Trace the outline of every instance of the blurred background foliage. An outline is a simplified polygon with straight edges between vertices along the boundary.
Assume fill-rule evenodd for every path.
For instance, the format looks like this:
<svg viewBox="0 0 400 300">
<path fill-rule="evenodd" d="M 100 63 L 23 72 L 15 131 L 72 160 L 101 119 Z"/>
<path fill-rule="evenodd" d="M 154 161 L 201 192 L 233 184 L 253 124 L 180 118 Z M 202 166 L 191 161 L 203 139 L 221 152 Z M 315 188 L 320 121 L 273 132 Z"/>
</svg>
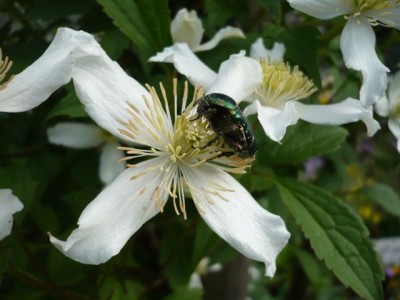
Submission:
<svg viewBox="0 0 400 300">
<path fill-rule="evenodd" d="M 395 147 L 395 140 L 387 127 L 387 120 L 379 119 L 382 129 L 372 138 L 368 138 L 361 122 L 341 127 L 309 125 L 301 122 L 290 128 L 281 144 L 273 142 L 265 136 L 255 118 L 251 118 L 260 149 L 250 174 L 240 177 L 240 181 L 264 207 L 283 217 L 292 236 L 290 242 L 277 259 L 278 271 L 273 279 L 264 278 L 264 265 L 241 257 L 204 224 L 193 206 L 188 205 L 188 221 L 176 216 L 171 206 L 140 229 L 116 257 L 99 266 L 82 265 L 63 256 L 49 243 L 47 231 L 65 238 L 73 229 L 82 210 L 103 188 L 98 176 L 99 149 L 77 150 L 51 145 L 46 136 L 47 128 L 62 121 L 91 122 L 74 93 L 72 85 L 67 85 L 51 96 L 50 100 L 32 111 L 14 114 L 0 113 L 0 188 L 11 188 L 24 204 L 24 210 L 16 215 L 12 234 L 0 243 L 0 299 L 246 299 L 354 299 L 357 294 L 370 299 L 385 298 L 400 299 L 400 270 L 398 265 L 386 271 L 381 291 L 380 268 L 369 243 L 364 249 L 344 228 L 342 240 L 333 238 L 332 243 L 345 252 L 348 242 L 353 243 L 366 266 L 324 258 L 324 243 L 314 236 L 318 230 L 324 231 L 324 220 L 337 213 L 349 218 L 349 226 L 374 238 L 400 235 L 400 201 L 398 196 L 400 183 L 400 157 Z M 285 1 L 275 0 L 234 1 L 230 0 L 178 1 L 156 0 L 1 0 L 0 5 L 0 40 L 3 53 L 14 61 L 10 74 L 16 74 L 32 63 L 44 52 L 58 28 L 64 26 L 94 34 L 110 57 L 115 60 L 133 77 L 142 83 L 157 84 L 161 81 L 168 86 L 177 75 L 172 65 L 148 63 L 148 58 L 172 43 L 169 28 L 170 22 L 180 8 L 195 9 L 204 23 L 206 41 L 220 28 L 227 25 L 239 27 L 246 33 L 246 39 L 226 39 L 213 50 L 198 54 L 200 58 L 215 70 L 230 55 L 244 49 L 248 51 L 256 38 L 261 37 L 269 47 L 276 41 L 283 42 L 287 50 L 284 59 L 298 66 L 312 79 L 319 89 L 307 102 L 312 103 L 334 103 L 350 96 L 357 98 L 360 85 L 360 74 L 344 68 L 339 46 L 339 35 L 344 25 L 343 18 L 321 21 L 294 11 Z M 400 34 L 393 29 L 381 27 L 375 29 L 380 57 L 393 73 L 399 68 Z M 203 288 L 189 287 L 189 279 L 194 272 L 202 276 Z M 208 257 L 208 267 L 217 263 L 224 265 L 219 272 L 198 263 Z M 361 275 L 370 276 L 358 286 L 351 277 Z M 315 207 L 320 211 L 314 214 L 302 208 Z M 311 221 L 319 219 L 321 228 L 312 227 Z"/>
</svg>

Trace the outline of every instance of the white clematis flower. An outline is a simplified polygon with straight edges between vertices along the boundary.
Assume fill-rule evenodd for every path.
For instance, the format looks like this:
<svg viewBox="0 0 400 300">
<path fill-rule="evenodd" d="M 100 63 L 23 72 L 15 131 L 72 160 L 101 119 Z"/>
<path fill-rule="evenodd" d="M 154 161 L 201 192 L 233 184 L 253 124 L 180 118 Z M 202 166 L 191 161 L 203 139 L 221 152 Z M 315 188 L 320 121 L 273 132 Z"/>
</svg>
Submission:
<svg viewBox="0 0 400 300">
<path fill-rule="evenodd" d="M 254 94 L 255 101 L 246 108 L 244 112 L 245 115 L 256 113 L 261 124 L 266 134 L 274 141 L 280 141 L 284 136 L 288 126 L 296 124 L 299 119 L 315 124 L 336 125 L 340 125 L 358 121 L 363 121 L 367 127 L 368 135 L 371 136 L 380 128 L 379 123 L 373 119 L 371 109 L 364 108 L 358 100 L 349 98 L 339 103 L 327 105 L 309 105 L 300 103 L 299 100 L 306 98 L 313 93 L 316 89 L 314 85 L 297 67 L 291 68 L 288 64 L 283 62 L 283 57 L 285 49 L 283 44 L 275 43 L 272 50 L 266 49 L 261 39 L 258 39 L 252 46 L 252 54 L 256 53 L 262 67 L 263 73 L 263 81 Z"/>
<path fill-rule="evenodd" d="M 388 124 L 389 128 L 397 140 L 397 149 L 400 153 L 400 71 L 398 71 L 394 77 L 389 80 L 389 85 L 387 96 L 385 96 L 379 100 L 375 107 L 376 112 L 383 117 L 389 117 Z"/>
<path fill-rule="evenodd" d="M 101 147 L 100 163 L 99 168 L 99 176 L 102 182 L 106 185 L 110 184 L 126 167 L 126 163 L 118 162 L 124 157 L 124 153 L 118 149 L 119 143 L 114 137 L 109 135 L 100 128 L 91 124 L 75 123 L 71 122 L 69 123 L 60 123 L 52 127 L 48 128 L 47 133 L 49 141 L 54 144 L 76 149 L 86 149 L 90 148 Z"/>
<path fill-rule="evenodd" d="M 175 84 L 174 91 L 175 109 L 173 115 L 169 110 L 165 111 L 154 88 L 148 87 L 150 92 L 132 91 L 131 100 L 127 100 L 125 110 L 131 117 L 123 118 L 125 112 L 121 112 L 119 131 L 142 148 L 124 147 L 130 159 L 140 157 L 148 159 L 131 166 L 123 172 L 89 204 L 83 212 L 78 222 L 79 226 L 64 242 L 51 236 L 51 242 L 62 252 L 69 257 L 82 263 L 95 264 L 103 263 L 118 253 L 130 237 L 149 219 L 163 210 L 170 196 L 176 212 L 186 217 L 186 200 L 185 191 L 190 193 L 194 203 L 204 221 L 218 234 L 232 246 L 250 258 L 262 261 L 266 264 L 266 274 L 271 277 L 275 271 L 275 257 L 286 243 L 289 235 L 280 217 L 271 214 L 259 206 L 249 193 L 228 173 L 244 173 L 252 159 L 243 159 L 236 156 L 220 157 L 221 153 L 232 150 L 224 148 L 222 139 L 217 143 L 209 145 L 216 135 L 205 118 L 194 119 L 193 102 L 177 116 L 177 97 Z M 165 89 L 161 86 L 164 103 L 168 107 Z M 186 84 L 182 103 L 186 103 L 188 91 Z M 203 94 L 198 91 L 194 93 L 193 99 L 199 99 Z M 82 84 L 79 88 L 86 90 L 91 88 Z M 141 108 L 137 103 L 144 103 L 145 109 Z M 104 115 L 110 114 L 104 110 Z M 98 101 L 97 97 L 91 101 Z"/>
<path fill-rule="evenodd" d="M 13 219 L 12 215 L 17 212 L 23 210 L 23 205 L 17 197 L 13 195 L 11 189 L 0 189 L 0 241 L 10 234 L 13 223 Z"/>
<path fill-rule="evenodd" d="M 254 69 L 253 74 L 246 74 L 242 76 L 224 71 L 225 62 L 221 65 L 218 75 L 210 69 L 184 44 L 179 44 L 166 48 L 161 52 L 150 58 L 150 61 L 173 63 L 178 72 L 185 75 L 193 84 L 204 86 L 206 94 L 215 92 L 214 87 L 218 85 L 218 90 L 229 95 L 230 90 L 239 89 L 248 90 L 253 89 L 251 98 L 247 92 L 232 98 L 239 103 L 244 100 L 253 102 L 244 110 L 245 115 L 257 113 L 258 118 L 266 134 L 274 141 L 279 141 L 284 137 L 287 127 L 297 123 L 299 119 L 312 123 L 319 124 L 340 125 L 361 120 L 367 125 L 368 135 L 372 136 L 380 128 L 378 123 L 373 119 L 371 109 L 362 107 L 360 101 L 349 98 L 339 103 L 328 105 L 306 105 L 297 101 L 307 97 L 316 90 L 313 83 L 305 77 L 297 67 L 293 68 L 283 62 L 284 44 L 275 43 L 272 50 L 267 50 L 260 38 L 251 46 L 251 54 L 261 62 L 248 58 Z M 248 86 L 249 77 L 254 79 L 254 83 Z M 254 90 L 255 82 L 259 82 L 258 86 Z M 244 56 L 243 52 L 237 55 Z M 261 75 L 262 80 L 258 81 Z"/>
<path fill-rule="evenodd" d="M 340 43 L 341 49 L 346 66 L 362 72 L 363 76 L 363 83 L 360 92 L 360 100 L 365 107 L 373 106 L 384 94 L 387 84 L 387 73 L 389 69 L 381 63 L 375 51 L 375 35 L 371 26 L 382 25 L 395 28 L 400 30 L 400 1 L 396 0 L 391 1 L 387 0 L 287 0 L 292 7 L 317 18 L 324 19 L 328 19 L 343 15 L 348 19 L 347 23 L 342 33 Z"/>
<path fill-rule="evenodd" d="M 181 43 L 166 48 L 148 60 L 152 62 L 166 62 L 173 63 L 178 72 L 186 76 L 193 85 L 202 86 L 206 94 L 217 93 L 225 94 L 229 96 L 239 103 L 254 92 L 257 87 L 262 81 L 262 71 L 260 66 L 256 60 L 246 57 L 244 51 L 230 56 L 229 60 L 222 63 L 217 74 L 212 70 L 199 59 L 186 44 Z"/>
<path fill-rule="evenodd" d="M 96 123 L 118 138 L 140 147 L 124 148 L 128 154 L 127 159 L 140 157 L 142 161 L 134 165 L 130 165 L 85 208 L 78 221 L 79 226 L 64 242 L 50 235 L 50 240 L 62 253 L 79 262 L 90 264 L 101 264 L 117 254 L 132 235 L 148 220 L 163 210 L 170 197 L 176 212 L 186 217 L 186 201 L 189 194 L 204 221 L 226 242 L 249 258 L 264 262 L 266 267 L 266 275 L 272 276 L 276 270 L 275 259 L 290 237 L 281 218 L 268 212 L 260 206 L 241 184 L 228 173 L 244 173 L 252 159 L 244 159 L 237 156 L 220 156 L 228 151 L 221 138 L 218 142 L 209 143 L 217 136 L 205 118 L 194 119 L 193 102 L 185 109 L 188 90 L 186 85 L 182 103 L 183 111 L 178 116 L 176 86 L 174 96 L 174 112 L 165 111 L 155 90 L 151 88 L 146 89 L 122 70 L 104 51 L 90 34 L 63 28 L 58 30 L 57 35 L 43 56 L 21 73 L 15 76 L 0 93 L 0 105 L 9 111 L 24 111 L 39 105 L 58 87 L 72 79 L 78 96 L 88 113 Z M 237 86 L 229 91 L 219 90 L 220 82 L 227 79 L 221 75 L 210 89 L 234 97 L 244 97 L 254 89 L 254 79 L 249 76 L 254 67 L 250 58 L 234 55 L 221 69 L 221 74 L 230 73 L 244 83 L 244 90 Z M 35 74 L 54 79 L 51 84 L 40 77 Z M 198 91 L 194 95 L 195 100 L 203 95 Z M 166 104 L 165 89 L 161 87 L 163 97 Z M 12 101 L 2 94 L 13 95 Z"/>
<path fill-rule="evenodd" d="M 172 39 L 174 43 L 186 43 L 192 51 L 197 52 L 209 50 L 215 47 L 219 44 L 221 40 L 229 38 L 245 38 L 244 34 L 239 28 L 235 28 L 230 26 L 225 27 L 219 30 L 211 40 L 203 44 L 201 44 L 204 32 L 202 21 L 198 18 L 197 13 L 195 10 L 188 11 L 185 7 L 184 9 L 179 10 L 175 17 L 172 21 L 170 27 Z"/>
</svg>

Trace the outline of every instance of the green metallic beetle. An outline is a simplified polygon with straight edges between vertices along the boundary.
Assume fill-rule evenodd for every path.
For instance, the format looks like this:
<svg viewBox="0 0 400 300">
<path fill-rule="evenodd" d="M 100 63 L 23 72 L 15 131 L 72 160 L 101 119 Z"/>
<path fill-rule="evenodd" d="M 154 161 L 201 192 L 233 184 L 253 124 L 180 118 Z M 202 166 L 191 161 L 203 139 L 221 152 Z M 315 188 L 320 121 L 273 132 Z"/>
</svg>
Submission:
<svg viewBox="0 0 400 300">
<path fill-rule="evenodd" d="M 202 116 L 205 116 L 218 136 L 217 138 L 221 136 L 229 147 L 233 149 L 233 152 L 241 157 L 250 157 L 254 155 L 257 149 L 256 141 L 250 125 L 235 101 L 227 95 L 219 93 L 212 93 L 200 98 L 196 100 L 194 104 L 197 105 L 197 115 L 196 119 Z"/>
</svg>

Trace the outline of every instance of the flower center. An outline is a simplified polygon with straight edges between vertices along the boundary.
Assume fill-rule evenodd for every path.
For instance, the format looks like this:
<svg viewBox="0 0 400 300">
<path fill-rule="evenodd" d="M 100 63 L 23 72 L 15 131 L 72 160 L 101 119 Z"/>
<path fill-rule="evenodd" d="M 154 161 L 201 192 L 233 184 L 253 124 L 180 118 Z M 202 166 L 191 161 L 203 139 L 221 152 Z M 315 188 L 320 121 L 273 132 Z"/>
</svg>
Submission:
<svg viewBox="0 0 400 300">
<path fill-rule="evenodd" d="M 227 148 L 223 139 L 212 128 L 207 118 L 203 117 L 197 117 L 197 108 L 195 100 L 203 97 L 203 90 L 195 88 L 192 101 L 186 108 L 188 85 L 186 81 L 182 101 L 182 110 L 179 116 L 177 112 L 177 81 L 174 79 L 174 123 L 171 116 L 164 86 L 160 84 L 161 93 L 163 97 L 165 110 L 154 87 L 146 86 L 150 93 L 151 98 L 143 97 L 146 109 L 140 110 L 132 103 L 128 103 L 128 111 L 131 117 L 129 120 L 118 120 L 122 126 L 120 132 L 130 138 L 134 144 L 140 144 L 146 148 L 130 147 L 119 147 L 120 150 L 126 150 L 127 156 L 121 160 L 128 160 L 140 157 L 152 157 L 154 164 L 142 171 L 135 174 L 130 180 L 134 180 L 153 171 L 156 182 L 160 182 L 150 196 L 155 202 L 158 209 L 162 212 L 168 196 L 172 197 L 175 210 L 178 215 L 182 212 L 186 220 L 185 191 L 189 186 L 192 192 L 196 190 L 186 177 L 191 173 L 196 172 L 195 169 L 204 164 L 214 164 L 220 169 L 228 172 L 240 174 L 246 173 L 246 169 L 250 167 L 253 158 L 242 158 L 237 155 L 226 156 L 222 153 L 232 153 L 232 149 Z M 219 195 L 217 191 L 227 191 L 227 189 L 216 185 L 214 191 L 196 191 L 196 195 L 205 194 Z M 137 167 L 131 164 L 126 165 L 131 168 Z M 148 187 L 143 187 L 143 194 Z M 194 194 L 192 199 L 199 199 Z M 202 198 L 208 199 L 207 195 Z M 197 208 L 201 206 L 196 203 Z"/>
<path fill-rule="evenodd" d="M 203 117 L 193 120 L 193 117 L 196 113 L 192 102 L 184 111 L 181 115 L 177 116 L 174 125 L 174 134 L 171 142 L 168 146 L 167 151 L 171 153 L 171 158 L 174 162 L 178 161 L 186 165 L 193 167 L 212 160 L 221 155 L 224 150 L 222 139 L 213 131 L 209 122 L 207 119 Z M 202 92 L 193 98 L 202 97 Z"/>
<path fill-rule="evenodd" d="M 374 11 L 387 9 L 391 9 L 400 6 L 400 1 L 396 0 L 347 0 L 347 3 L 353 12 L 360 14 L 363 12 L 368 11 Z"/>
<path fill-rule="evenodd" d="M 350 16 L 345 16 L 345 18 L 352 17 L 356 19 L 360 16 L 363 15 L 368 21 L 372 26 L 382 25 L 391 27 L 395 27 L 397 25 L 386 16 L 393 14 L 395 9 L 396 10 L 400 9 L 400 0 L 347 0 L 347 4 L 349 8 L 352 12 Z M 376 19 L 378 16 L 385 19 L 384 21 Z M 371 16 L 369 12 L 373 12 L 373 16 Z"/>
<path fill-rule="evenodd" d="M 316 89 L 312 81 L 307 78 L 299 69 L 297 65 L 292 69 L 289 64 L 282 61 L 260 60 L 263 73 L 263 81 L 261 86 L 257 89 L 256 94 L 263 105 L 280 108 L 285 103 L 292 100 L 298 100 L 306 98 L 313 93 Z"/>
<path fill-rule="evenodd" d="M 8 57 L 5 57 L 4 61 L 2 58 L 2 52 L 0 48 L 0 83 L 1 83 L 12 65 L 12 61 L 10 61 Z M 9 80 L 1 84 L 0 85 L 0 90 L 4 89 L 7 85 L 7 83 L 11 80 L 12 76 Z"/>
</svg>

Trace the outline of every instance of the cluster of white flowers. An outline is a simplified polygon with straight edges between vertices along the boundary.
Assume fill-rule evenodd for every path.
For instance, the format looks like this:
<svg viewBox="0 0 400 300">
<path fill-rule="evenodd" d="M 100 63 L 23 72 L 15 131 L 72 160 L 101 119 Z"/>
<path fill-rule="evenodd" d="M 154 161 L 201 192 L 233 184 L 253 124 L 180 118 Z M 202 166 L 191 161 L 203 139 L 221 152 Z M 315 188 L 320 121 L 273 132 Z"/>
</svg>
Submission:
<svg viewBox="0 0 400 300">
<path fill-rule="evenodd" d="M 194 85 L 203 89 L 195 89 L 192 102 L 188 101 L 188 84 L 180 98 L 174 81 L 174 112 L 169 111 L 165 89 L 160 85 L 161 98 L 154 87 L 143 86 L 125 73 L 119 65 L 110 59 L 91 34 L 61 27 L 44 55 L 0 88 L 0 112 L 23 112 L 38 106 L 60 87 L 72 79 L 78 97 L 88 114 L 100 128 L 93 125 L 61 123 L 47 130 L 50 143 L 76 148 L 102 147 L 100 177 L 107 186 L 83 211 L 78 221 L 78 226 L 64 242 L 50 235 L 51 242 L 65 255 L 81 263 L 100 264 L 117 255 L 130 237 L 148 220 L 163 210 L 170 197 L 176 213 L 187 217 L 186 202 L 189 194 L 204 221 L 224 240 L 247 257 L 265 263 L 267 276 L 273 276 L 275 269 L 275 258 L 286 244 L 290 236 L 282 219 L 262 208 L 249 193 L 230 173 L 245 173 L 251 162 L 250 158 L 220 155 L 226 151 L 223 143 L 205 143 L 200 147 L 193 142 L 197 140 L 214 141 L 215 135 L 206 118 L 192 119 L 195 112 L 193 101 L 207 94 L 220 93 L 230 96 L 239 103 L 243 101 L 251 103 L 244 110 L 245 116 L 256 113 L 266 135 L 274 141 L 281 141 L 288 126 L 295 124 L 299 119 L 318 124 L 343 124 L 362 120 L 371 136 L 379 129 L 379 124 L 373 119 L 371 105 L 384 96 L 387 69 L 379 60 L 374 51 L 375 39 L 369 23 L 398 27 L 398 19 L 391 16 L 399 14 L 399 5 L 379 5 L 382 1 L 334 1 L 288 0 L 292 6 L 319 18 L 330 18 L 344 13 L 349 18 L 342 36 L 341 45 L 346 66 L 363 72 L 364 80 L 360 93 L 360 100 L 348 98 L 339 103 L 328 105 L 307 105 L 298 101 L 311 95 L 317 88 L 297 67 L 290 67 L 283 59 L 285 46 L 276 42 L 272 50 L 267 50 L 260 38 L 252 45 L 249 57 L 242 51 L 227 58 L 216 73 L 202 62 L 193 52 L 213 49 L 223 38 L 244 37 L 243 31 L 229 26 L 219 31 L 209 42 L 201 44 L 204 29 L 195 11 L 180 10 L 171 24 L 171 33 L 174 44 L 149 59 L 153 62 L 169 62 Z M 0 190 L 0 205 L 9 209 L 0 209 L 0 239 L 9 233 L 13 213 L 22 209 L 22 203 L 8 190 Z M 381 115 L 392 116 L 398 112 L 399 92 L 399 76 L 397 76 L 386 100 L 381 100 Z M 391 129 L 400 137 L 399 119 L 392 118 Z M 125 166 L 124 162 L 137 157 L 148 158 L 138 163 Z M 8 69 L 8 62 L 0 71 L 2 78 Z M 115 138 L 106 138 L 102 130 L 112 134 Z M 118 149 L 118 140 L 127 145 Z M 123 158 L 122 149 L 128 156 Z M 123 161 L 115 166 L 116 160 Z"/>
<path fill-rule="evenodd" d="M 79 227 L 63 242 L 50 235 L 50 241 L 64 254 L 77 261 L 89 264 L 101 264 L 117 254 L 132 235 L 148 220 L 163 210 L 167 200 L 171 197 L 176 212 L 186 217 L 186 198 L 190 195 L 202 218 L 212 229 L 233 247 L 248 257 L 266 263 L 266 275 L 271 276 L 275 273 L 275 258 L 287 242 L 290 236 L 281 218 L 263 209 L 240 183 L 228 173 L 245 173 L 252 160 L 235 156 L 220 156 L 227 149 L 220 143 L 197 147 L 195 141 L 199 139 L 211 140 L 216 136 L 205 118 L 192 121 L 193 101 L 187 105 L 188 85 L 180 99 L 175 88 L 174 97 L 175 104 L 174 113 L 169 111 L 167 103 L 165 89 L 161 87 L 162 101 L 153 87 L 144 87 L 124 72 L 118 64 L 110 59 L 91 34 L 62 27 L 45 53 L 27 69 L 16 75 L 0 93 L 0 106 L 3 111 L 16 112 L 32 109 L 44 101 L 58 88 L 72 79 L 77 94 L 89 116 L 101 127 L 131 147 L 123 147 L 128 156 L 126 160 L 136 157 L 149 158 L 135 165 L 130 165 L 86 207 L 78 221 Z M 237 99 L 249 97 L 261 80 L 261 68 L 256 61 L 243 55 L 232 55 L 221 67 L 221 71 L 207 87 L 207 91 L 223 93 Z M 49 138 L 53 143 L 77 147 L 95 146 L 102 143 L 101 134 L 93 127 L 65 124 L 59 124 L 48 130 Z M 77 137 L 73 130 L 85 131 L 92 137 L 83 140 Z M 30 80 L 38 71 L 43 78 L 50 78 L 38 84 Z M 194 92 L 194 99 L 201 97 L 203 89 Z M 234 74 L 235 80 L 227 81 L 226 74 Z M 65 128 L 74 129 L 66 135 Z M 178 114 L 177 107 L 182 107 L 182 111 Z M 45 67 L 51 62 L 52 69 Z"/>
<path fill-rule="evenodd" d="M 400 1 L 377 0 L 288 0 L 289 4 L 294 8 L 314 17 L 322 19 L 328 19 L 344 15 L 347 21 L 340 38 L 340 45 L 344 61 L 347 67 L 362 72 L 363 82 L 360 92 L 360 101 L 365 108 L 370 109 L 374 104 L 378 114 L 385 117 L 389 117 L 389 127 L 398 141 L 397 146 L 398 151 L 400 152 L 400 111 L 399 107 L 400 101 L 399 72 L 395 75 L 391 82 L 387 98 L 385 94 L 387 88 L 388 82 L 387 74 L 389 70 L 379 59 L 375 51 L 376 38 L 372 26 L 382 25 L 388 27 L 400 29 Z"/>
</svg>

